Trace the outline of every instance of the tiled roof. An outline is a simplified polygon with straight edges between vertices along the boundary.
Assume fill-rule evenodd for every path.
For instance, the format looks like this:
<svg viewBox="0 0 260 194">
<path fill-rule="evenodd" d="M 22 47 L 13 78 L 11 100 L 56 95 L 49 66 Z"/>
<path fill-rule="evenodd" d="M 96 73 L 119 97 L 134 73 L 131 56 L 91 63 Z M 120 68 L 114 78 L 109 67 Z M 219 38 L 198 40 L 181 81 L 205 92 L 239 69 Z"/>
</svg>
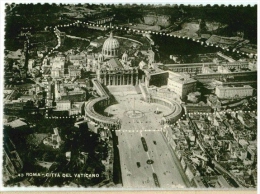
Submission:
<svg viewBox="0 0 260 194">
<path fill-rule="evenodd" d="M 28 125 L 27 124 L 19 119 L 15 120 L 9 123 L 9 124 L 12 128 L 16 128 L 20 127 Z"/>
<path fill-rule="evenodd" d="M 115 68 L 113 69 L 118 68 L 123 69 L 123 67 L 120 61 L 116 58 L 113 58 L 108 61 L 108 62 L 112 68 Z"/>
</svg>

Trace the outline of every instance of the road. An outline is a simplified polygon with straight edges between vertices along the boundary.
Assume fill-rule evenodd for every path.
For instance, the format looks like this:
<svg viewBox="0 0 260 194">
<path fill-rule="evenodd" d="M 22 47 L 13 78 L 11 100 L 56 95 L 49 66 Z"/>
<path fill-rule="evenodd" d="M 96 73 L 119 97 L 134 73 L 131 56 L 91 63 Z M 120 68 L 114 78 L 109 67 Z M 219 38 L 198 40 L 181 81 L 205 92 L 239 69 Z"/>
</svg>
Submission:
<svg viewBox="0 0 260 194">
<path fill-rule="evenodd" d="M 143 187 L 146 188 L 152 188 L 156 187 L 153 180 L 152 175 L 153 172 L 157 174 L 159 182 L 162 188 L 181 188 L 186 187 L 184 182 L 179 172 L 176 164 L 172 157 L 160 131 L 146 131 L 134 132 L 130 133 L 121 131 L 123 132 L 118 131 L 117 133 L 119 141 L 119 150 L 120 156 L 123 185 L 124 187 L 135 188 Z M 142 135 L 146 140 L 148 148 L 148 152 L 145 152 L 142 145 L 141 139 Z M 146 163 L 148 159 L 151 159 L 155 162 L 152 164 L 148 164 Z M 140 162 L 141 165 L 138 169 L 137 162 Z M 156 145 L 152 142 L 156 140 Z"/>
<path fill-rule="evenodd" d="M 171 155 L 170 150 L 163 138 L 161 131 L 160 119 L 162 115 L 171 112 L 170 108 L 161 106 L 156 104 L 151 104 L 141 101 L 139 95 L 135 94 L 128 95 L 122 92 L 122 94 L 115 97 L 119 103 L 104 110 L 109 112 L 114 116 L 120 118 L 122 122 L 121 130 L 116 131 L 116 135 L 118 136 L 118 145 L 120 157 L 121 170 L 122 174 L 123 187 L 128 188 L 156 188 L 153 177 L 153 173 L 156 173 L 161 188 L 185 188 L 186 186 L 178 169 L 176 163 Z M 142 144 L 141 137 L 145 138 L 148 148 L 148 152 L 145 152 Z M 135 109 L 138 113 L 141 112 L 143 113 L 136 117 L 126 113 Z M 155 115 L 154 111 L 158 109 L 163 113 Z M 154 164 L 147 164 L 148 159 L 154 160 Z M 140 167 L 137 166 L 137 162 L 140 162 Z"/>
</svg>

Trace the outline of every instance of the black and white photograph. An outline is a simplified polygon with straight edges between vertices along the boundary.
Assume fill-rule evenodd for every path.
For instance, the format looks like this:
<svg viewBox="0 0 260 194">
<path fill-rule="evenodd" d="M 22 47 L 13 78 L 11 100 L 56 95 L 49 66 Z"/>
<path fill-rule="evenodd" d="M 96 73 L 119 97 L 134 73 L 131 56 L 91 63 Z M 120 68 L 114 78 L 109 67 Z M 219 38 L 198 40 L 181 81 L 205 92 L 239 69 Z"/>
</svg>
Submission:
<svg viewBox="0 0 260 194">
<path fill-rule="evenodd" d="M 5 190 L 34 189 L 68 189 L 85 191 L 94 190 L 188 190 L 216 190 L 257 191 L 257 29 L 257 2 L 253 4 L 196 4 L 152 3 L 130 3 L 46 2 L 36 3 L 4 2 L 4 26 L 2 60 L 2 109 L 2 178 L 1 187 Z"/>
</svg>

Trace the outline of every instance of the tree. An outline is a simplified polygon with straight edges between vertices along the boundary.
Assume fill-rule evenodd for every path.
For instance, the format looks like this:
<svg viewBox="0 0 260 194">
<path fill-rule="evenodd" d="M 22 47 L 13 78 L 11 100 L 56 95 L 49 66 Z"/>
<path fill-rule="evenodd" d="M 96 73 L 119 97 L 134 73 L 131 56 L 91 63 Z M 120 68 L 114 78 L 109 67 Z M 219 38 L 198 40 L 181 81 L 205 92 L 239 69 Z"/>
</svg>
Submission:
<svg viewBox="0 0 260 194">
<path fill-rule="evenodd" d="M 34 107 L 34 104 L 32 100 L 28 100 L 25 104 L 26 109 L 27 108 L 31 108 Z"/>
<path fill-rule="evenodd" d="M 204 32 L 208 30 L 207 29 L 206 23 L 204 19 L 201 19 L 200 23 L 199 24 L 200 32 Z"/>
</svg>

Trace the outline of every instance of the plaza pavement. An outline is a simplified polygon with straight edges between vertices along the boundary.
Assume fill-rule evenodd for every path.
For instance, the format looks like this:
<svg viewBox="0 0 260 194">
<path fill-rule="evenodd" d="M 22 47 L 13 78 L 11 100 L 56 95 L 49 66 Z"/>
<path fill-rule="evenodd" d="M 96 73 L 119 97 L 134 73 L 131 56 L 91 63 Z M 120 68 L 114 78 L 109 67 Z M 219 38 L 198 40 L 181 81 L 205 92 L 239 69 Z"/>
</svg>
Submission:
<svg viewBox="0 0 260 194">
<path fill-rule="evenodd" d="M 153 178 L 152 173 L 156 173 L 158 178 L 159 182 L 161 188 L 182 188 L 186 187 L 181 175 L 176 165 L 176 161 L 174 161 L 170 152 L 169 148 L 163 138 L 161 130 L 160 120 L 163 114 L 167 114 L 171 112 L 170 108 L 161 105 L 148 103 L 140 100 L 141 96 L 133 92 L 135 90 L 127 91 L 123 89 L 115 91 L 110 90 L 115 97 L 118 103 L 111 106 L 106 109 L 105 112 L 109 112 L 113 117 L 117 117 L 121 119 L 122 123 L 121 129 L 116 132 L 118 139 L 118 145 L 120 157 L 121 170 L 122 174 L 123 187 L 128 188 L 156 188 Z M 134 109 L 143 113 L 139 118 L 131 118 L 126 112 L 131 111 Z M 148 152 L 145 152 L 141 141 L 141 137 L 145 138 L 148 148 Z M 151 159 L 155 162 L 152 164 L 147 164 L 147 159 Z M 153 112 L 158 108 L 163 113 L 157 114 Z M 140 162 L 140 167 L 137 166 L 137 162 Z"/>
</svg>

